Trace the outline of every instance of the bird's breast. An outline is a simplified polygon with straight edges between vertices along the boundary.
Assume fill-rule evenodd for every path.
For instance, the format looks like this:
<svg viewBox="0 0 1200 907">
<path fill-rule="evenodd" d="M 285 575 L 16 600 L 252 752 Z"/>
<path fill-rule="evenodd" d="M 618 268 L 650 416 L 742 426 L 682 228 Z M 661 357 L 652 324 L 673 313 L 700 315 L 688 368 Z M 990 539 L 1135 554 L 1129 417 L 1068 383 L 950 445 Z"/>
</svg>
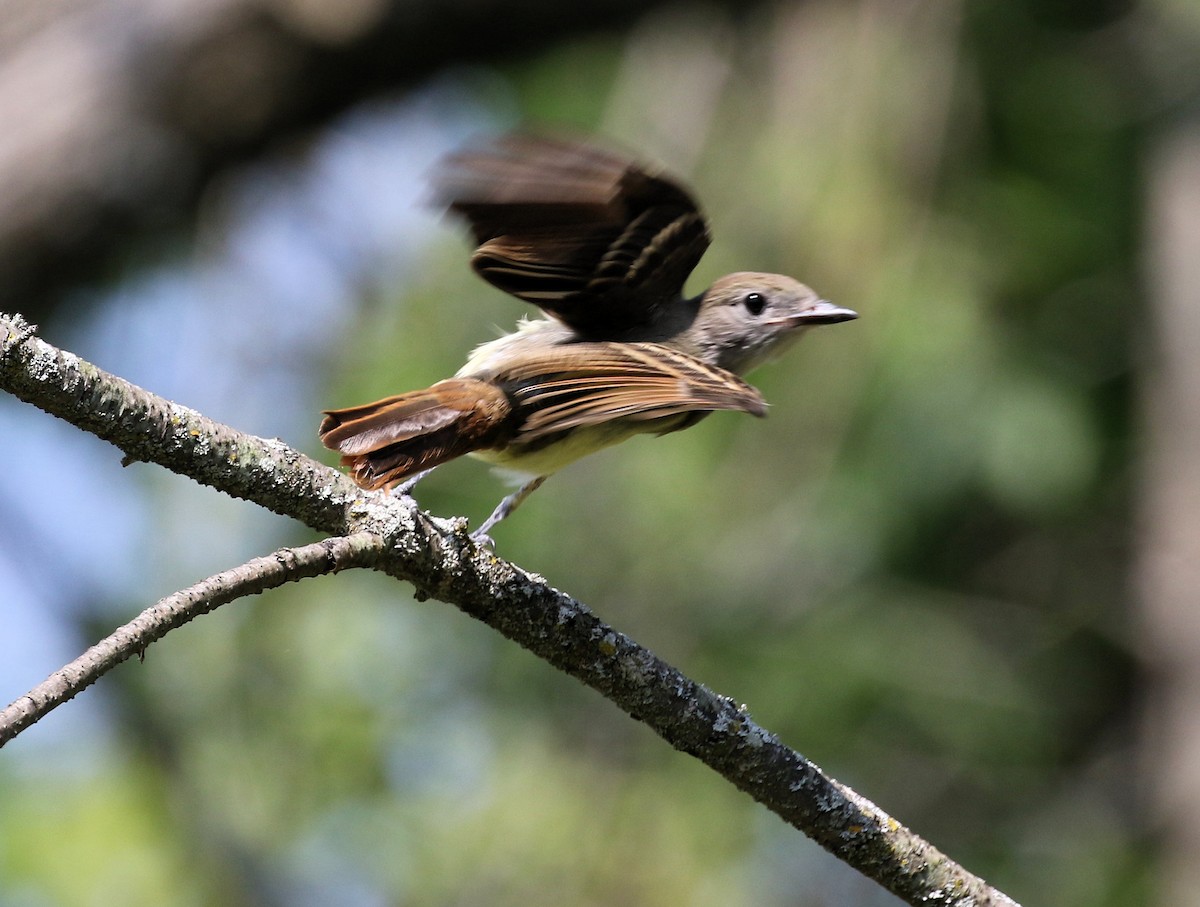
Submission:
<svg viewBox="0 0 1200 907">
<path fill-rule="evenodd" d="M 639 434 L 661 432 L 672 428 L 678 417 L 668 419 L 635 421 L 616 420 L 600 425 L 572 428 L 548 438 L 543 438 L 531 443 L 511 442 L 503 447 L 474 451 L 471 456 L 498 467 L 530 477 L 550 475 L 577 460 Z"/>
</svg>

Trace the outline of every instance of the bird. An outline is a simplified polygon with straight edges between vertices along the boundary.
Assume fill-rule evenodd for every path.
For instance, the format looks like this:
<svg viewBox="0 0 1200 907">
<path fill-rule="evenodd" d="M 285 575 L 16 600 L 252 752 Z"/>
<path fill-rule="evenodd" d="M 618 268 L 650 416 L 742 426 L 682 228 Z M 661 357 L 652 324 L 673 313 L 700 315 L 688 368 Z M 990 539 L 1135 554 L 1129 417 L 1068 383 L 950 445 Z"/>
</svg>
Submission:
<svg viewBox="0 0 1200 907">
<path fill-rule="evenodd" d="M 643 433 L 662 435 L 689 427 L 714 411 L 738 411 L 761 417 L 768 411 L 764 397 L 740 376 L 788 348 L 811 327 L 853 320 L 858 314 L 823 299 L 809 287 L 785 275 L 745 271 L 728 274 L 694 297 L 684 296 L 684 284 L 712 241 L 707 219 L 684 183 L 664 170 L 590 139 L 515 131 L 478 142 L 445 157 L 432 173 L 433 200 L 467 225 L 474 241 L 472 269 L 489 284 L 540 309 L 541 317 L 523 318 L 512 332 L 477 347 L 454 376 L 427 387 L 348 408 L 325 410 L 318 432 L 322 444 L 338 453 L 357 486 L 406 494 L 436 466 L 467 454 L 516 474 L 523 481 L 471 535 L 479 542 L 493 544 L 489 533 L 551 475 L 580 457 Z"/>
</svg>

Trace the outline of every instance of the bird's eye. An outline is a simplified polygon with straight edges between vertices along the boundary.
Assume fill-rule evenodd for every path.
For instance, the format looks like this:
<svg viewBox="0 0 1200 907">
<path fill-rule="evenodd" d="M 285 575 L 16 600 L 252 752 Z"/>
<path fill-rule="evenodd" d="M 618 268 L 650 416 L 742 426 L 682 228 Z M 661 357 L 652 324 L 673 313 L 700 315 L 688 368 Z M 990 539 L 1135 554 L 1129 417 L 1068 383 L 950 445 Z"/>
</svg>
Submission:
<svg viewBox="0 0 1200 907">
<path fill-rule="evenodd" d="M 753 315 L 757 316 L 762 313 L 767 303 L 766 297 L 762 293 L 753 292 L 747 294 L 744 298 L 743 303 L 748 311 Z"/>
</svg>

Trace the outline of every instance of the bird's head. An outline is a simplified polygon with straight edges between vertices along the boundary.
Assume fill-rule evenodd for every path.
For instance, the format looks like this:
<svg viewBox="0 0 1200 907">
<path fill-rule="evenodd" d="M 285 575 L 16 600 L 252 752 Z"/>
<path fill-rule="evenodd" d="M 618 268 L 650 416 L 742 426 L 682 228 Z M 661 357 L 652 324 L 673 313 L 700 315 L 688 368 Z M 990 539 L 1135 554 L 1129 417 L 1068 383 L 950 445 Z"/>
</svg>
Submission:
<svg viewBox="0 0 1200 907">
<path fill-rule="evenodd" d="M 812 326 L 852 320 L 858 315 L 849 309 L 839 307 L 821 298 L 809 287 L 783 275 L 751 272 L 737 272 L 720 278 L 700 297 L 696 316 L 688 331 L 688 344 L 704 360 L 741 375 L 782 352 Z"/>
</svg>

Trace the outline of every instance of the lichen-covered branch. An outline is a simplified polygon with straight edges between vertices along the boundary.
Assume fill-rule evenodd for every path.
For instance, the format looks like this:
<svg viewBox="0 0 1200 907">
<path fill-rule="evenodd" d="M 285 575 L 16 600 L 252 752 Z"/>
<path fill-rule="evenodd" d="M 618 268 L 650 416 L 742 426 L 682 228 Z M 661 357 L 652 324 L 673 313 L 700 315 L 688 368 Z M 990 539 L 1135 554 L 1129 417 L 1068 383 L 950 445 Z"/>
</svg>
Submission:
<svg viewBox="0 0 1200 907">
<path fill-rule="evenodd" d="M 596 617 L 586 606 L 476 544 L 467 535 L 463 521 L 433 519 L 405 501 L 359 491 L 347 478 L 280 443 L 245 435 L 146 392 L 38 339 L 21 319 L 0 314 L 0 388 L 116 444 L 129 457 L 154 462 L 216 488 L 296 518 L 321 531 L 343 534 L 367 533 L 381 541 L 373 567 L 414 584 L 420 594 L 449 602 L 596 690 L 679 749 L 698 758 L 847 863 L 912 904 L 978 906 L 1015 904 L 871 803 L 835 780 L 755 723 L 743 707 L 706 689 Z"/>
<path fill-rule="evenodd" d="M 90 648 L 79 657 L 0 711 L 0 746 L 73 697 L 117 665 L 145 651 L 147 646 L 175 628 L 232 601 L 305 578 L 373 564 L 381 549 L 382 540 L 368 532 L 328 539 L 299 548 L 285 548 L 210 577 L 161 600 Z"/>
</svg>

